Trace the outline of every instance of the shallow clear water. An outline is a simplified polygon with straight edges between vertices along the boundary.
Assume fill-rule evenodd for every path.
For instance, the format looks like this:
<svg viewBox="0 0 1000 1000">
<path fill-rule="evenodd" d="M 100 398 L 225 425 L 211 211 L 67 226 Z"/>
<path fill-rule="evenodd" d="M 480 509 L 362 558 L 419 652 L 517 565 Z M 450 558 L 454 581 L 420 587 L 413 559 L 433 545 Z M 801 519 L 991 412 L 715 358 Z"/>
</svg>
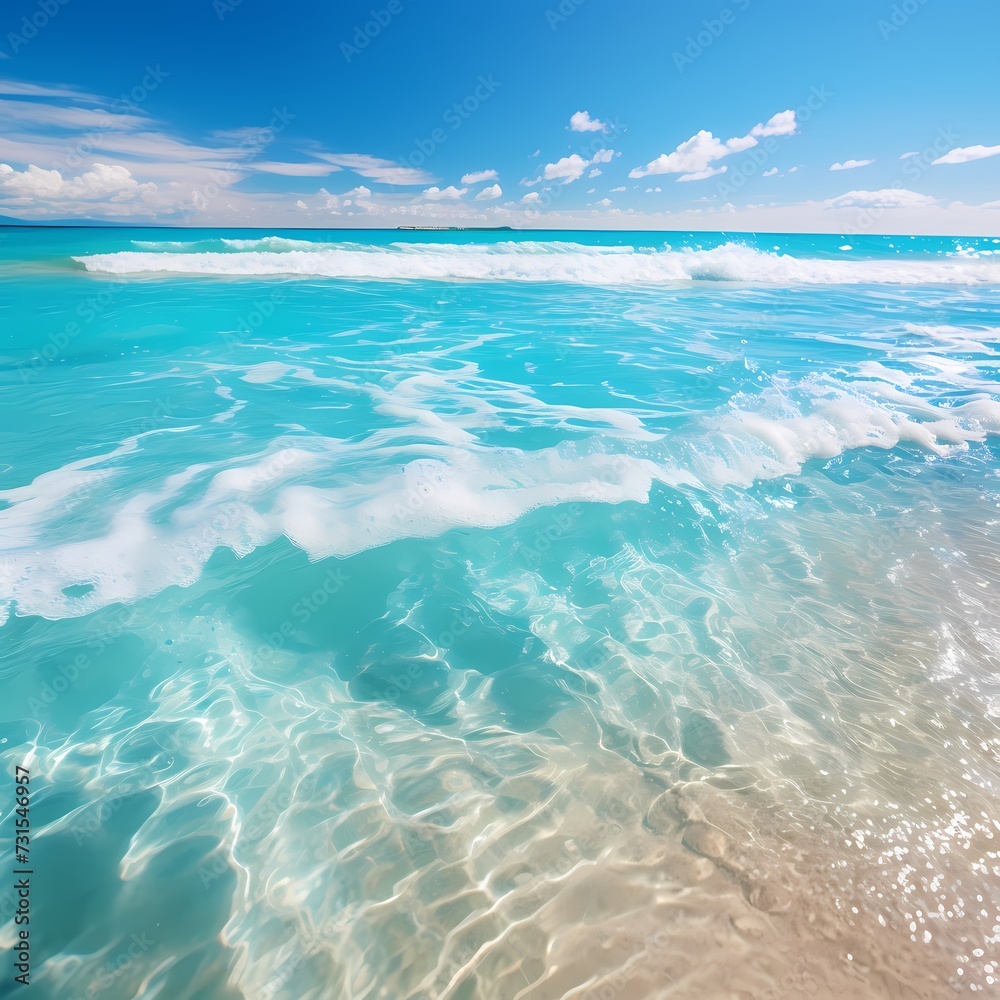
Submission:
<svg viewBox="0 0 1000 1000">
<path fill-rule="evenodd" d="M 0 242 L 0 746 L 6 769 L 32 768 L 33 997 L 258 998 L 938 997 L 1000 989 L 1000 543 L 1000 240 L 691 234 L 281 233 L 6 229 Z M 5 870 L 12 868 L 12 788 L 0 818 Z M 12 889 L 0 897 L 0 943 L 14 943 Z"/>
</svg>

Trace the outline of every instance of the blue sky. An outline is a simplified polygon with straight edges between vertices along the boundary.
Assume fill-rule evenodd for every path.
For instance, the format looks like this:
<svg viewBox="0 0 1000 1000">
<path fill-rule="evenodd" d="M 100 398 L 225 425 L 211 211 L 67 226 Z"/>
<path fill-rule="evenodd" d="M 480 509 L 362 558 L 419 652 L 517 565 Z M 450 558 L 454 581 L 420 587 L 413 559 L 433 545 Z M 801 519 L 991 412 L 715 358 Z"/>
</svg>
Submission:
<svg viewBox="0 0 1000 1000">
<path fill-rule="evenodd" d="M 179 0 L 138 4 L 131 0 L 7 0 L 0 22 L 0 213 L 26 219 L 96 218 L 193 225 L 326 226 L 487 225 L 860 232 L 1000 233 L 1000 90 L 995 79 L 1000 7 L 994 0 L 847 0 L 822 5 L 789 0 L 511 0 L 499 5 L 401 0 L 277 3 L 262 0 Z"/>
</svg>

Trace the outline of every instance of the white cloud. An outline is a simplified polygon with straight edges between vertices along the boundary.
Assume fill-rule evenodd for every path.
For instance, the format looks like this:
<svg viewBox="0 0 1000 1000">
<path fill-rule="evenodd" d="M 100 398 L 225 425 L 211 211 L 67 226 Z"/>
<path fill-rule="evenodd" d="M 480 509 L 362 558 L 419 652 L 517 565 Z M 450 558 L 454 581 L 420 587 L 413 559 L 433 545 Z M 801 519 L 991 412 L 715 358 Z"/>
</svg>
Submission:
<svg viewBox="0 0 1000 1000">
<path fill-rule="evenodd" d="M 713 163 L 729 155 L 747 150 L 758 144 L 757 136 L 764 137 L 792 135 L 798 130 L 794 110 L 777 113 L 765 123 L 757 124 L 747 136 L 731 138 L 724 143 L 709 131 L 702 130 L 668 154 L 662 154 L 644 167 L 633 168 L 628 177 L 635 179 L 654 174 L 675 173 L 685 175 L 677 179 L 684 181 L 703 179 L 722 172 L 722 170 L 710 168 Z"/>
<path fill-rule="evenodd" d="M 625 186 L 621 186 L 611 189 L 611 193 L 616 193 L 623 192 L 627 189 L 626 188 Z"/>
<path fill-rule="evenodd" d="M 717 168 L 709 168 L 691 173 L 685 174 L 677 178 L 678 182 L 688 182 L 706 179 L 719 174 L 724 173 L 729 169 L 724 165 Z"/>
<path fill-rule="evenodd" d="M 543 177 L 547 180 L 561 180 L 565 183 L 570 183 L 580 178 L 588 166 L 590 162 L 579 155 L 574 153 L 567 157 L 562 158 L 554 163 L 547 164 L 544 169 Z"/>
<path fill-rule="evenodd" d="M 916 156 L 921 155 L 916 151 L 910 151 L 912 152 L 907 152 L 903 154 L 899 157 L 900 160 L 904 160 Z"/>
<path fill-rule="evenodd" d="M 926 208 L 936 204 L 936 200 L 932 197 L 905 189 L 892 188 L 873 191 L 861 190 L 851 191 L 835 198 L 826 200 L 823 204 L 829 208 Z"/>
<path fill-rule="evenodd" d="M 526 194 L 521 198 L 521 203 L 527 205 L 538 205 L 541 201 L 541 195 L 537 192 L 532 191 Z"/>
<path fill-rule="evenodd" d="M 762 173 L 762 177 L 770 177 L 775 175 L 779 172 L 777 167 L 774 167 Z"/>
<path fill-rule="evenodd" d="M 798 165 L 791 167 L 788 171 L 789 174 L 797 172 L 800 169 Z"/>
<path fill-rule="evenodd" d="M 467 188 L 457 188 L 452 185 L 440 190 L 436 185 L 423 191 L 422 197 L 431 201 L 457 200 L 467 193 Z"/>
<path fill-rule="evenodd" d="M 797 124 L 795 110 L 787 110 L 773 115 L 765 124 L 759 124 L 752 129 L 750 135 L 759 137 L 780 136 L 789 136 L 797 133 Z"/>
<path fill-rule="evenodd" d="M 1000 154 L 1000 145 L 988 147 L 981 145 L 957 148 L 932 161 L 932 165 L 963 163 L 994 156 Z"/>
<path fill-rule="evenodd" d="M 270 161 L 254 162 L 250 165 L 253 170 L 259 172 L 285 176 L 297 176 L 301 177 L 320 176 L 326 176 L 341 169 L 333 164 L 313 163 L 290 163 Z"/>
<path fill-rule="evenodd" d="M 541 179 L 548 180 L 560 180 L 563 184 L 568 184 L 582 177 L 587 168 L 599 164 L 605 164 L 610 162 L 616 154 L 614 150 L 608 149 L 599 149 L 589 160 L 575 153 L 546 165 Z M 599 176 L 601 172 L 598 168 L 588 173 L 589 177 Z M 539 181 L 522 181 L 527 187 Z"/>
<path fill-rule="evenodd" d="M 30 200 L 57 201 L 92 201 L 107 199 L 113 202 L 127 201 L 155 191 L 156 184 L 139 184 L 126 167 L 94 163 L 92 169 L 74 178 L 64 178 L 58 170 L 45 170 L 33 164 L 20 173 L 7 164 L 0 164 L 0 188 L 13 196 Z"/>
<path fill-rule="evenodd" d="M 662 193 L 662 188 L 658 186 L 656 187 L 648 187 L 645 189 L 645 193 Z"/>
<path fill-rule="evenodd" d="M 629 177 L 635 179 L 651 175 L 670 173 L 692 174 L 706 171 L 712 162 L 736 152 L 740 152 L 757 144 L 757 139 L 750 137 L 735 138 L 723 143 L 710 132 L 703 130 L 685 142 L 680 144 L 674 152 L 669 154 L 662 154 L 643 168 L 636 168 L 629 172 Z M 704 175 L 711 176 L 711 172 Z"/>
<path fill-rule="evenodd" d="M 599 168 L 594 167 L 588 174 L 588 180 L 602 175 L 603 171 Z"/>
<path fill-rule="evenodd" d="M 570 127 L 573 131 L 580 132 L 591 132 L 604 131 L 608 128 L 607 124 L 597 119 L 592 119 L 588 111 L 578 111 L 571 116 L 570 123 Z"/>
<path fill-rule="evenodd" d="M 833 171 L 849 170 L 869 165 L 875 161 L 872 159 L 861 160 L 853 159 L 849 159 L 843 162 L 838 162 L 831 165 L 829 169 Z"/>
<path fill-rule="evenodd" d="M 4 79 L 0 81 L 0 94 L 22 96 L 77 99 L 89 103 L 103 103 L 100 98 L 80 92 L 68 87 L 49 87 L 23 82 Z"/>
<path fill-rule="evenodd" d="M 498 179 L 498 174 L 496 170 L 490 169 L 468 173 L 462 176 L 461 183 L 467 185 L 474 185 L 486 181 Z"/>
<path fill-rule="evenodd" d="M 493 184 L 492 186 L 485 188 L 477 194 L 474 200 L 479 201 L 494 200 L 502 197 L 503 192 L 499 184 Z"/>
<path fill-rule="evenodd" d="M 612 206 L 612 201 L 606 197 L 603 199 L 596 203 L 605 208 Z"/>
<path fill-rule="evenodd" d="M 365 154 L 322 154 L 317 154 L 320 159 L 351 170 L 363 177 L 382 183 L 405 186 L 410 185 L 426 184 L 434 180 L 433 176 L 421 169 L 406 167 L 394 162 Z"/>
<path fill-rule="evenodd" d="M 536 149 L 532 154 L 530 154 L 529 158 L 534 158 L 539 156 L 540 154 L 540 149 Z"/>
</svg>

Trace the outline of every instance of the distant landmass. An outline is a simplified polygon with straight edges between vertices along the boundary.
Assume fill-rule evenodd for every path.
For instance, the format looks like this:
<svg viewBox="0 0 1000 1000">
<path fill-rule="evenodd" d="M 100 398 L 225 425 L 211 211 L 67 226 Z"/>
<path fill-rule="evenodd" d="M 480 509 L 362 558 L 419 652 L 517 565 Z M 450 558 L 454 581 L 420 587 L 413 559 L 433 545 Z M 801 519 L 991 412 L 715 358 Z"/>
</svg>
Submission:
<svg viewBox="0 0 1000 1000">
<path fill-rule="evenodd" d="M 397 230 L 420 231 L 514 231 L 513 227 L 509 226 L 497 226 L 487 227 L 471 226 L 467 227 L 463 226 L 398 226 Z"/>
<path fill-rule="evenodd" d="M 26 220 L 0 215 L 0 226 L 51 227 L 82 227 L 86 228 L 101 227 L 135 227 L 135 223 L 127 222 L 108 221 L 89 219 L 62 219 Z"/>
</svg>

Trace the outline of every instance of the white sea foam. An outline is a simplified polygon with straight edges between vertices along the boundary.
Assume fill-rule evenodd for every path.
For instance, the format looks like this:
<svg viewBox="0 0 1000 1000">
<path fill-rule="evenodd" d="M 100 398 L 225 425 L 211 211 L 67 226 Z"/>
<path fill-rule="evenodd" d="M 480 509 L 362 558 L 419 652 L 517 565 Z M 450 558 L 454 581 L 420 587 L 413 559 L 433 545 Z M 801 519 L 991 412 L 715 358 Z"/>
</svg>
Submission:
<svg viewBox="0 0 1000 1000">
<path fill-rule="evenodd" d="M 828 379 L 790 385 L 776 383 L 759 395 L 738 397 L 729 409 L 695 423 L 685 434 L 668 438 L 635 433 L 636 428 L 533 451 L 482 447 L 468 428 L 428 428 L 438 443 L 424 445 L 424 457 L 409 458 L 407 449 L 384 453 L 378 465 L 363 475 L 354 464 L 362 445 L 330 438 L 276 439 L 266 452 L 216 466 L 207 486 L 193 487 L 213 466 L 200 465 L 166 478 L 159 488 L 124 498 L 109 508 L 105 533 L 37 548 L 40 526 L 70 490 L 87 489 L 76 465 L 40 477 L 30 488 L 6 494 L 14 503 L 0 514 L 0 534 L 5 546 L 0 604 L 15 601 L 19 612 L 53 618 L 81 615 L 115 602 L 132 602 L 172 586 L 188 586 L 199 580 L 206 562 L 219 547 L 241 556 L 284 535 L 313 559 L 349 556 L 405 538 L 433 538 L 455 528 L 494 528 L 513 523 L 534 509 L 569 503 L 648 502 L 655 481 L 676 489 L 712 490 L 795 474 L 812 459 L 830 459 L 857 448 L 889 449 L 904 443 L 944 456 L 1000 431 L 1000 402 L 985 396 L 954 407 L 936 406 L 881 380 L 846 386 Z M 383 402 L 410 403 L 399 415 L 420 424 L 421 408 L 411 383 L 399 399 L 387 394 Z M 134 442 L 113 452 L 122 458 Z M 167 521 L 158 511 L 172 510 Z"/>
<path fill-rule="evenodd" d="M 395 244 L 384 248 L 351 244 L 309 245 L 312 249 L 287 249 L 294 242 L 275 237 L 252 241 L 225 241 L 235 249 L 227 252 L 169 253 L 127 251 L 73 258 L 91 272 L 121 275 L 168 273 L 245 276 L 294 275 L 379 280 L 478 280 L 541 281 L 587 284 L 640 284 L 705 280 L 786 285 L 807 284 L 933 284 L 966 285 L 1000 283 L 1000 262 L 991 259 L 829 260 L 796 258 L 732 243 L 709 250 L 645 250 L 628 247 L 597 247 L 568 243 L 507 242 L 490 245 Z M 267 246 L 271 249 L 238 249 L 244 242 L 249 247 Z"/>
</svg>

